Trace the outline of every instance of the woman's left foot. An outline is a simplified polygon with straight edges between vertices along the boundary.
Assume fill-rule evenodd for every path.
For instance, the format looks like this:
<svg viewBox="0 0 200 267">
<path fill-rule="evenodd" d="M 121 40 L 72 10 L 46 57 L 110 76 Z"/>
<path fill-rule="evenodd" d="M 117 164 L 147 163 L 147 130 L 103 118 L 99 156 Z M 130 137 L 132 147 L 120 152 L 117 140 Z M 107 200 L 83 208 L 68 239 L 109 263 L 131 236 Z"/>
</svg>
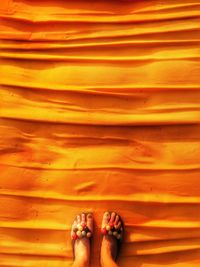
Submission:
<svg viewBox="0 0 200 267">
<path fill-rule="evenodd" d="M 74 242 L 74 251 L 75 261 L 79 261 L 87 266 L 89 265 L 90 257 L 90 239 L 92 235 L 93 231 L 93 218 L 92 214 L 87 214 L 83 213 L 81 214 L 76 216 L 76 217 L 73 223 L 71 233 L 71 237 Z"/>
<path fill-rule="evenodd" d="M 110 213 L 109 212 L 105 212 L 103 216 L 101 229 L 103 236 L 101 248 L 101 258 L 100 256 L 102 266 L 104 266 L 104 259 L 106 258 L 110 258 L 114 261 L 115 261 L 118 255 L 119 250 L 118 246 L 122 239 L 123 229 L 122 223 L 121 219 L 118 214 L 114 212 Z"/>
</svg>

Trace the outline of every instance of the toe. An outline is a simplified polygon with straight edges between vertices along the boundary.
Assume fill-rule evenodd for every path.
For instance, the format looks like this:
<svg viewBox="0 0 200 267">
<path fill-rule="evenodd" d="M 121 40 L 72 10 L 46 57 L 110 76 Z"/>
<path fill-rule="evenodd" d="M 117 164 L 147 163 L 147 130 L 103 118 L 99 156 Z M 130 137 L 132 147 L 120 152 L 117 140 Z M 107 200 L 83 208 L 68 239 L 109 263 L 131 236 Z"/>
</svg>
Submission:
<svg viewBox="0 0 200 267">
<path fill-rule="evenodd" d="M 81 216 L 81 221 L 82 223 L 86 223 L 86 217 L 85 213 L 82 213 Z"/>
<path fill-rule="evenodd" d="M 87 214 L 87 222 L 86 220 L 87 226 L 92 233 L 93 231 L 93 217 L 91 213 Z"/>
<path fill-rule="evenodd" d="M 116 225 L 116 229 L 120 229 L 120 228 L 122 225 L 120 220 Z"/>
<path fill-rule="evenodd" d="M 107 225 L 109 223 L 110 219 L 110 213 L 109 212 L 105 212 L 103 216 L 102 223 L 102 228 L 106 226 L 104 225 Z"/>
<path fill-rule="evenodd" d="M 110 220 L 110 223 L 114 223 L 116 217 L 116 213 L 114 212 L 112 212 Z"/>
<path fill-rule="evenodd" d="M 81 216 L 79 215 L 77 215 L 77 219 L 75 220 L 77 220 L 77 224 L 80 224 L 81 222 Z"/>
<path fill-rule="evenodd" d="M 116 215 L 114 223 L 114 225 L 117 225 L 119 221 L 119 217 L 120 216 Z"/>
</svg>

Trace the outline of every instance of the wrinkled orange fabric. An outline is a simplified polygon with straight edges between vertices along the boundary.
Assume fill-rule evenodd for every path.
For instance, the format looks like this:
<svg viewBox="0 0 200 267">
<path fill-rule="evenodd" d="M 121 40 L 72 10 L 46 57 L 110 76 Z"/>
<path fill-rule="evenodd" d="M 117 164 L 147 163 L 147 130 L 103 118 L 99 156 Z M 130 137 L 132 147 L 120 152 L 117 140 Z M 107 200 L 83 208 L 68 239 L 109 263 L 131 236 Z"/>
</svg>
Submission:
<svg viewBox="0 0 200 267">
<path fill-rule="evenodd" d="M 95 1 L 77 0 L 72 1 L 58 0 L 1 0 L 0 5 L 1 55 L 0 78 L 1 82 L 0 171 L 0 218 L 1 232 L 0 239 L 0 267 L 62 267 L 71 265 L 73 256 L 70 238 L 70 227 L 75 215 L 82 211 L 95 213 L 95 237 L 92 246 L 92 267 L 98 267 L 100 242 L 101 238 L 99 231 L 102 214 L 107 210 L 119 211 L 126 225 L 126 234 L 119 262 L 122 267 L 141 267 L 166 266 L 187 267 L 200 266 L 200 113 L 200 56 L 200 2 L 193 0 L 134 0 L 130 1 L 108 0 Z"/>
</svg>

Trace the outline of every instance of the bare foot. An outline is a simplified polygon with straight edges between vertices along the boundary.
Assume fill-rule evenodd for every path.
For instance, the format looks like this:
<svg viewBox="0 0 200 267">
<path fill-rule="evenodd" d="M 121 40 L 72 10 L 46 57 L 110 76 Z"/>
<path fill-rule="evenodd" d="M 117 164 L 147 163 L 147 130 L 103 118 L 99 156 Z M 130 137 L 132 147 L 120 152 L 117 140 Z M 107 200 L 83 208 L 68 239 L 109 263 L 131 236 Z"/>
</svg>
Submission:
<svg viewBox="0 0 200 267">
<path fill-rule="evenodd" d="M 81 215 L 77 215 L 73 223 L 71 233 L 71 237 L 74 241 L 74 251 L 75 261 L 74 266 L 76 262 L 80 262 L 82 264 L 79 266 L 89 266 L 90 256 L 90 242 L 89 238 L 91 237 L 91 233 L 93 233 L 93 218 L 92 214 L 88 214 L 82 213 Z M 86 231 L 84 231 L 85 226 L 86 227 Z M 80 228 L 82 227 L 83 229 Z"/>
<path fill-rule="evenodd" d="M 102 223 L 102 231 L 106 231 L 106 227 L 108 227 L 107 232 L 105 232 L 105 233 L 102 240 L 101 251 L 101 258 L 100 258 L 102 267 L 103 266 L 107 266 L 108 264 L 104 262 L 107 261 L 108 258 L 112 260 L 112 261 L 116 261 L 116 259 L 118 255 L 118 240 L 121 239 L 121 234 L 117 233 L 123 231 L 122 224 L 122 223 L 119 216 L 114 212 L 113 211 L 111 215 L 109 212 L 105 212 L 103 216 Z M 117 230 L 115 231 L 109 231 L 109 225 L 115 229 L 114 226 L 115 226 Z"/>
</svg>

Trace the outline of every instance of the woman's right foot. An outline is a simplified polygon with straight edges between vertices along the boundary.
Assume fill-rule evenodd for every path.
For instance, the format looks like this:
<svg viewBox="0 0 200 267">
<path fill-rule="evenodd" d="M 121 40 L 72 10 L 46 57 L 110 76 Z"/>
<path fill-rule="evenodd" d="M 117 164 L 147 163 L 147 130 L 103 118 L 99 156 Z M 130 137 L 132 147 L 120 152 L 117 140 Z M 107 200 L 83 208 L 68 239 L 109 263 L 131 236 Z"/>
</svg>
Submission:
<svg viewBox="0 0 200 267">
<path fill-rule="evenodd" d="M 105 212 L 103 216 L 102 223 L 102 230 L 103 236 L 101 248 L 101 258 L 100 256 L 101 264 L 102 266 L 106 266 L 109 265 L 104 262 L 108 259 L 109 259 L 115 262 L 118 255 L 118 243 L 119 241 L 122 237 L 122 233 L 123 229 L 122 226 L 122 222 L 119 216 L 115 212 L 109 213 L 110 212 Z"/>
</svg>

